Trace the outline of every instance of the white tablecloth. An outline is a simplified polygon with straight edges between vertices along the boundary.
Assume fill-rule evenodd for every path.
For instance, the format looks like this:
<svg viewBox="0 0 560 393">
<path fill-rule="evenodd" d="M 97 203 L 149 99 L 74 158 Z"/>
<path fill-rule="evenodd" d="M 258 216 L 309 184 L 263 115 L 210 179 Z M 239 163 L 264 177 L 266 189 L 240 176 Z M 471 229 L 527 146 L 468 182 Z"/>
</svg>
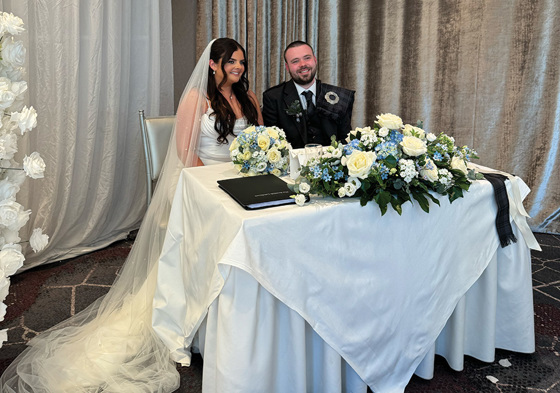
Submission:
<svg viewBox="0 0 560 393">
<path fill-rule="evenodd" d="M 232 165 L 183 169 L 176 192 L 163 251 L 160 259 L 152 325 L 180 363 L 189 364 L 191 343 L 202 325 L 200 345 L 204 358 L 203 391 L 208 392 L 263 392 L 304 391 L 365 391 L 365 383 L 376 393 L 402 392 L 414 372 L 424 377 L 432 377 L 434 352 L 444 355 L 455 369 L 461 369 L 463 353 L 492 362 L 495 347 L 524 352 L 534 352 L 533 316 L 530 263 L 530 252 L 522 240 L 504 249 L 500 248 L 494 222 L 496 210 L 492 187 L 487 181 L 474 182 L 466 196 L 450 205 L 445 197 L 440 198 L 441 206 L 432 205 L 428 215 L 416 205 L 405 204 L 402 217 L 390 209 L 383 217 L 374 203 L 361 208 L 358 200 L 315 199 L 305 207 L 287 206 L 247 212 L 216 186 L 216 180 L 235 176 Z"/>
</svg>

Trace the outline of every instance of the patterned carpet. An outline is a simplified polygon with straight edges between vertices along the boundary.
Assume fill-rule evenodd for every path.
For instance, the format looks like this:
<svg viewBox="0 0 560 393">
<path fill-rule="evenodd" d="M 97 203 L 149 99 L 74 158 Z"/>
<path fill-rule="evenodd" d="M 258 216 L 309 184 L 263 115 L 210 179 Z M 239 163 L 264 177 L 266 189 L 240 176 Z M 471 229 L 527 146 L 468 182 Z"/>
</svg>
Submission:
<svg viewBox="0 0 560 393">
<path fill-rule="evenodd" d="M 467 357 L 464 370 L 459 372 L 452 371 L 442 358 L 437 357 L 434 378 L 428 381 L 413 376 L 405 393 L 469 393 L 560 392 L 560 235 L 535 234 L 544 251 L 532 253 L 533 282 L 535 311 L 536 353 L 528 355 L 496 350 L 495 363 L 486 363 Z M 131 247 L 132 241 L 121 241 L 105 249 L 69 260 L 34 269 L 12 277 L 10 293 L 6 301 L 8 308 L 5 320 L 0 323 L 0 329 L 8 328 L 8 340 L 0 350 L 0 373 L 24 348 L 26 343 L 37 334 L 83 309 L 95 299 L 107 292 Z M 202 358 L 195 356 L 191 367 L 178 367 L 181 377 L 181 386 L 176 392 L 192 393 L 201 392 L 202 370 Z M 497 381 L 492 382 L 488 377 L 494 377 Z"/>
</svg>

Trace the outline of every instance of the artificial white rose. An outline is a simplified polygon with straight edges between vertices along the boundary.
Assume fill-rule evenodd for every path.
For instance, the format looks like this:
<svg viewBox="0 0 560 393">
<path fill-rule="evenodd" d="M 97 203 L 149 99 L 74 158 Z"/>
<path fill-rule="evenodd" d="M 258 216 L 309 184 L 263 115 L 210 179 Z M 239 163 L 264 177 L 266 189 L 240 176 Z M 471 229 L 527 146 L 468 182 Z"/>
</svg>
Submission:
<svg viewBox="0 0 560 393">
<path fill-rule="evenodd" d="M 14 102 L 16 97 L 14 93 L 10 90 L 2 90 L 4 91 L 0 91 L 0 110 L 5 110 L 11 106 Z"/>
<path fill-rule="evenodd" d="M 9 289 L 10 281 L 8 277 L 0 277 L 0 302 L 3 302 L 6 298 L 9 293 Z"/>
<path fill-rule="evenodd" d="M 243 153 L 243 158 L 241 158 L 245 161 L 248 161 L 252 156 L 252 155 L 251 151 L 248 150 Z"/>
<path fill-rule="evenodd" d="M 377 157 L 375 153 L 370 151 L 366 152 L 355 150 L 347 158 L 346 166 L 347 166 L 349 176 L 356 177 L 362 179 L 366 178 L 369 174 L 371 168 Z"/>
<path fill-rule="evenodd" d="M 3 246 L 0 252 L 0 276 L 10 276 L 16 273 L 17 270 L 23 265 L 24 257 L 21 251 L 21 246 L 14 244 L 10 243 Z"/>
<path fill-rule="evenodd" d="M 34 128 L 37 124 L 37 115 L 36 111 L 33 107 L 29 107 L 25 106 L 20 112 L 15 112 L 11 113 L 11 121 L 18 124 L 17 125 L 19 128 L 22 136 L 27 131 L 29 131 Z"/>
<path fill-rule="evenodd" d="M 404 136 L 402 141 L 400 143 L 403 149 L 403 152 L 409 156 L 416 157 L 426 153 L 427 149 L 426 142 L 416 137 L 412 136 Z"/>
<path fill-rule="evenodd" d="M 268 151 L 267 156 L 268 161 L 273 164 L 279 162 L 282 157 L 278 149 L 274 148 L 273 148 Z"/>
<path fill-rule="evenodd" d="M 5 244 L 10 243 L 18 244 L 21 240 L 19 236 L 19 227 L 17 230 L 13 230 L 6 228 L 0 228 L 0 231 L 2 234 L 3 239 L 2 246 Z"/>
<path fill-rule="evenodd" d="M 424 167 L 420 169 L 419 173 L 420 175 L 423 179 L 433 183 L 437 181 L 438 179 L 438 171 L 437 167 L 433 162 L 432 160 L 428 159 L 427 159 Z"/>
<path fill-rule="evenodd" d="M 346 182 L 344 186 L 345 195 L 349 197 L 352 197 L 355 193 L 357 190 L 357 188 L 355 184 L 350 182 Z"/>
<path fill-rule="evenodd" d="M 16 202 L 14 197 L 12 197 L 7 199 L 0 201 L 0 225 L 5 227 L 11 230 L 17 231 L 28 221 L 31 211 L 29 210 L 25 211 L 22 205 Z"/>
<path fill-rule="evenodd" d="M 0 321 L 4 320 L 7 308 L 6 304 L 2 303 L 0 303 Z M 7 333 L 7 327 L 6 329 L 0 330 L 0 343 L 2 343 L 8 340 Z"/>
<path fill-rule="evenodd" d="M 300 183 L 298 187 L 299 191 L 300 192 L 304 194 L 308 193 L 310 190 L 310 185 L 307 183 L 304 182 Z"/>
<path fill-rule="evenodd" d="M 0 200 L 9 199 L 7 198 L 15 197 L 15 196 L 20 189 L 19 185 L 12 182 L 9 178 L 5 178 L 1 180 L 0 181 Z"/>
<path fill-rule="evenodd" d="M 450 165 L 452 169 L 456 169 L 461 171 L 462 172 L 466 175 L 468 171 L 465 161 L 461 158 L 457 156 L 454 156 L 451 161 Z"/>
<path fill-rule="evenodd" d="M 429 133 L 426 135 L 426 139 L 430 142 L 436 141 L 437 137 L 436 135 L 432 133 Z"/>
<path fill-rule="evenodd" d="M 0 136 L 0 159 L 4 160 L 8 160 L 12 159 L 14 155 L 17 151 L 17 136 L 11 132 L 10 132 Z"/>
<path fill-rule="evenodd" d="M 0 36 L 6 32 L 12 35 L 18 35 L 25 30 L 23 27 L 23 22 L 21 18 L 15 16 L 11 13 L 4 12 L 0 14 Z"/>
<path fill-rule="evenodd" d="M 24 99 L 24 95 L 28 88 L 27 82 L 25 81 L 17 81 L 12 83 L 10 88 L 16 97 L 16 100 L 22 100 Z"/>
<path fill-rule="evenodd" d="M 0 78 L 0 91 L 6 91 L 11 90 L 12 81 L 8 78 L 3 76 L 1 77 Z"/>
<path fill-rule="evenodd" d="M 378 135 L 381 137 L 386 137 L 388 135 L 389 131 L 390 130 L 386 127 L 381 127 L 379 130 Z"/>
<path fill-rule="evenodd" d="M 6 66 L 11 66 L 15 68 L 24 66 L 25 62 L 26 49 L 25 48 L 22 41 L 15 41 L 11 37 L 8 41 L 3 42 L 1 51 L 2 63 Z"/>
<path fill-rule="evenodd" d="M 26 178 L 26 173 L 22 170 L 9 170 L 7 171 L 6 172 L 6 179 L 10 180 L 13 183 L 19 186 L 21 186 L 24 182 Z M 16 167 L 20 166 L 18 164 L 14 162 L 15 165 L 3 165 L 1 166 L 10 167 Z M 5 160 L 1 160 L 5 162 L 9 162 L 11 161 Z"/>
<path fill-rule="evenodd" d="M 297 194 L 296 196 L 295 194 L 295 201 L 298 206 L 303 206 L 305 203 L 306 199 L 305 195 L 301 194 Z"/>
<path fill-rule="evenodd" d="M 25 73 L 25 69 L 24 67 L 20 67 L 4 66 L 5 67 L 0 67 L 0 77 L 5 77 L 11 80 L 19 81 L 19 80 L 23 79 L 23 77 Z"/>
<path fill-rule="evenodd" d="M 260 134 L 257 138 L 257 144 L 260 148 L 263 151 L 269 150 L 268 149 L 270 145 L 270 138 L 268 135 Z"/>
<path fill-rule="evenodd" d="M 385 114 L 377 115 L 377 122 L 380 126 L 381 127 L 385 127 L 391 130 L 394 130 L 399 129 L 403 127 L 403 123 L 401 118 L 395 115 L 388 113 Z"/>
<path fill-rule="evenodd" d="M 29 156 L 25 156 L 23 160 L 23 167 L 26 175 L 34 179 L 43 178 L 46 165 L 43 160 L 40 156 L 38 152 L 32 152 Z"/>
<path fill-rule="evenodd" d="M 346 194 L 345 187 L 340 187 L 337 192 L 338 193 L 338 197 L 341 198 L 346 196 Z"/>
<path fill-rule="evenodd" d="M 42 229 L 40 228 L 35 228 L 33 231 L 31 236 L 29 240 L 31 248 L 32 248 L 35 253 L 44 249 L 48 243 L 49 239 L 48 235 L 42 233 Z"/>
</svg>

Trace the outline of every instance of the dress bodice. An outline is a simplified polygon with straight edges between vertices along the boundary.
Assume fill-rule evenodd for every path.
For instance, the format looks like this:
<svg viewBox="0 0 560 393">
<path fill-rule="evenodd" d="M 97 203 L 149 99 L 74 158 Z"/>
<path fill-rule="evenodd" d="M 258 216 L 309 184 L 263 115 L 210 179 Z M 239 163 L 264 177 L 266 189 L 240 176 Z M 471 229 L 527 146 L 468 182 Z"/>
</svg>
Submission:
<svg viewBox="0 0 560 393">
<path fill-rule="evenodd" d="M 216 164 L 231 161 L 230 156 L 229 147 L 235 137 L 231 136 L 228 136 L 228 143 L 221 143 L 217 142 L 218 134 L 215 128 L 215 116 L 212 116 L 213 110 L 209 107 L 207 111 L 203 115 L 201 119 L 200 138 L 198 153 L 198 155 L 204 165 Z M 234 134 L 237 135 L 247 127 L 247 121 L 245 117 L 236 120 L 234 128 Z"/>
</svg>

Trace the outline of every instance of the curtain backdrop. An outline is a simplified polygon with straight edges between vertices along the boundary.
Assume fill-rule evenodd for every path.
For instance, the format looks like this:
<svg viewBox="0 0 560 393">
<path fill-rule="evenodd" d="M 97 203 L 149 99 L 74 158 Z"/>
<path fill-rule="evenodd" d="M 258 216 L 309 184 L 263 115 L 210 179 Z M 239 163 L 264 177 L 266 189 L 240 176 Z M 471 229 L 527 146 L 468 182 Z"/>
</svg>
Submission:
<svg viewBox="0 0 560 393">
<path fill-rule="evenodd" d="M 278 0 L 198 0 L 197 51 L 198 55 L 211 38 L 227 36 L 237 40 L 248 50 L 250 87 L 262 98 L 262 91 L 286 79 L 282 56 L 283 50 L 288 43 L 296 39 L 306 40 L 314 47 L 319 63 L 318 76 L 322 81 L 356 90 L 352 127 L 371 125 L 379 113 L 391 112 L 414 124 L 419 119 L 424 121 L 425 128 L 433 132 L 445 132 L 455 137 L 458 144 L 466 144 L 478 151 L 480 158 L 474 162 L 521 176 L 533 190 L 524 204 L 532 218 L 529 222 L 535 231 L 560 233 L 560 57 L 560 3 L 555 0 L 430 0 L 416 1 Z"/>
<path fill-rule="evenodd" d="M 29 86 L 28 103 L 36 108 L 38 113 L 38 126 L 24 138 L 18 151 L 23 154 L 38 150 L 47 165 L 44 179 L 28 181 L 17 196 L 17 201 L 32 211 L 30 221 L 19 234 L 22 239 L 28 238 L 31 228 L 40 227 L 50 236 L 50 244 L 42 253 L 26 255 L 24 270 L 42 263 L 75 256 L 99 248 L 127 235 L 129 231 L 138 227 L 146 207 L 145 168 L 138 116 L 138 109 L 144 109 L 148 115 L 173 114 L 172 44 L 171 39 L 171 6 L 169 0 L 0 0 L 0 9 L 15 14 L 24 20 L 26 31 L 23 37 L 27 50 L 27 81 Z"/>
</svg>

